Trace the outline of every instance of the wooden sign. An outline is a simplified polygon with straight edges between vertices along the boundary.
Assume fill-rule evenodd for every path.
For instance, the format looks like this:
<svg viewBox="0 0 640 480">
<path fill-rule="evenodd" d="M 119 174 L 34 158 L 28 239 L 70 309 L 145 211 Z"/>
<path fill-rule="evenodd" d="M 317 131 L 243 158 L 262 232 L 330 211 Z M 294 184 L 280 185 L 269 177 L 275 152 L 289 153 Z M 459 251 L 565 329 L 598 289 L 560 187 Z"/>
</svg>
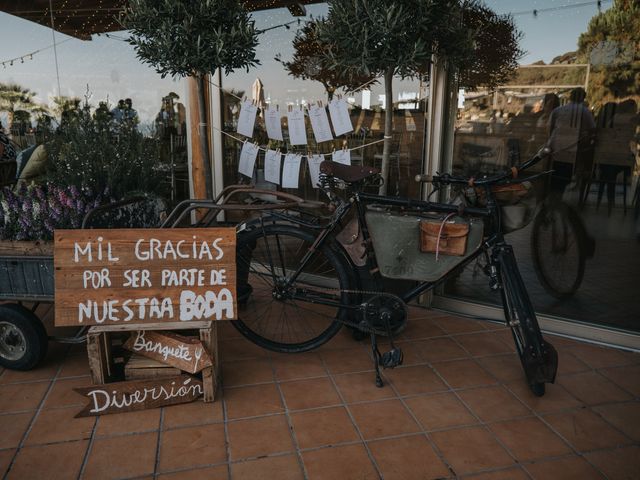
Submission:
<svg viewBox="0 0 640 480">
<path fill-rule="evenodd" d="M 89 387 L 73 388 L 76 392 L 89 398 L 89 403 L 75 418 L 142 410 L 183 403 L 190 403 L 204 394 L 203 386 L 201 381 L 188 375 L 181 375 L 175 377 L 147 380 L 138 380 L 105 384 Z"/>
<path fill-rule="evenodd" d="M 133 333 L 123 346 L 130 351 L 137 353 L 193 374 L 198 372 L 204 368 L 212 365 L 211 359 L 200 340 L 195 338 L 186 337 L 175 334 L 141 330 Z"/>
<path fill-rule="evenodd" d="M 187 229 L 166 229 L 56 230 L 54 237 L 55 293 L 55 326 L 134 324 L 235 319 L 237 310 L 236 299 L 235 228 L 207 228 Z"/>
</svg>

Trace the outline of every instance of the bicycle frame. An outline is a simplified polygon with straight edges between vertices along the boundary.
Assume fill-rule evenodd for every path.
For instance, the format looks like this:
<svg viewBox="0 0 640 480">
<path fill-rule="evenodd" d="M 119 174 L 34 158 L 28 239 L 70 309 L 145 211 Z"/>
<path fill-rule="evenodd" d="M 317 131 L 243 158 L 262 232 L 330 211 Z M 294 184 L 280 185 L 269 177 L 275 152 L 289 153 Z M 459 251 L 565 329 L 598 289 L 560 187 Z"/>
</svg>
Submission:
<svg viewBox="0 0 640 480">
<path fill-rule="evenodd" d="M 452 276 L 455 272 L 469 264 L 489 250 L 499 246 L 507 246 L 500 228 L 500 210 L 490 189 L 487 187 L 487 207 L 466 207 L 460 210 L 456 205 L 398 197 L 384 196 L 363 192 L 357 187 L 348 200 L 339 203 L 327 226 L 322 227 L 313 244 L 300 261 L 298 268 L 288 279 L 289 286 L 293 284 L 319 247 L 329 240 L 331 236 L 351 211 L 355 208 L 360 230 L 363 236 L 367 266 L 372 275 L 376 286 L 376 290 L 383 291 L 381 283 L 383 277 L 380 271 L 372 244 L 365 215 L 367 202 L 396 207 L 403 207 L 413 213 L 429 212 L 448 213 L 455 213 L 489 219 L 490 233 L 484 238 L 482 246 L 463 261 L 454 269 L 437 280 L 420 282 L 414 287 L 398 296 L 407 304 L 422 293 L 432 290 Z M 305 226 L 304 222 L 294 216 L 283 214 L 276 215 L 294 223 Z M 329 305 L 337 305 L 330 300 L 314 298 L 314 302 Z"/>
</svg>

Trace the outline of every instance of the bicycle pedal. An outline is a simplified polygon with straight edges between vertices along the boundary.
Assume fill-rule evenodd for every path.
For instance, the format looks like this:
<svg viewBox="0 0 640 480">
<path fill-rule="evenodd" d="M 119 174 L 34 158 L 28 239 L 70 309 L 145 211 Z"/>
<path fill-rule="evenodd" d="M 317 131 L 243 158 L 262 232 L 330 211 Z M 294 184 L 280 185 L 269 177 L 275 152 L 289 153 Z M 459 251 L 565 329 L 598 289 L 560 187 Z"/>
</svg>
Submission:
<svg viewBox="0 0 640 480">
<path fill-rule="evenodd" d="M 381 364 L 383 368 L 394 368 L 400 365 L 402 365 L 403 361 L 403 353 L 401 349 L 396 347 L 391 350 L 382 354 L 381 359 Z"/>
</svg>

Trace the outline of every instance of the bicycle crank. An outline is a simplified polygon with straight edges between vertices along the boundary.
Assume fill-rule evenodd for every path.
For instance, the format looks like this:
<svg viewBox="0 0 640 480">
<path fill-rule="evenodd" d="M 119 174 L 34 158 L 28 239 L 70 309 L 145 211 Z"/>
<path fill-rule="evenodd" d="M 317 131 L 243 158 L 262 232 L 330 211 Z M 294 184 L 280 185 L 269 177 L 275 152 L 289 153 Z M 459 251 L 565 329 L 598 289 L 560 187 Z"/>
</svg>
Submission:
<svg viewBox="0 0 640 480">
<path fill-rule="evenodd" d="M 362 304 L 363 310 L 363 317 L 361 321 L 361 328 L 369 330 L 371 339 L 371 343 L 376 377 L 375 382 L 377 387 L 382 387 L 383 383 L 379 368 L 381 364 L 383 368 L 394 368 L 402 364 L 403 360 L 403 355 L 402 350 L 394 345 L 393 336 L 403 328 L 406 323 L 407 315 L 407 311 L 406 304 L 397 296 L 390 294 L 378 294 L 371 297 Z M 390 344 L 391 349 L 383 354 L 379 351 L 376 334 L 377 330 L 386 331 Z"/>
</svg>

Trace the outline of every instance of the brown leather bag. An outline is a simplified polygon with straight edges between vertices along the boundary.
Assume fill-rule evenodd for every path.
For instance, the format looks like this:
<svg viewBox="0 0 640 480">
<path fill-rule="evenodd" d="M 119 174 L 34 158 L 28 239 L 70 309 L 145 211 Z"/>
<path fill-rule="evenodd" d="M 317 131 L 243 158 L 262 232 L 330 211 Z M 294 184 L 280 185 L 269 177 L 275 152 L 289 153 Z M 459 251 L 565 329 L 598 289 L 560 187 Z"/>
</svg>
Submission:
<svg viewBox="0 0 640 480">
<path fill-rule="evenodd" d="M 459 223 L 449 222 L 447 217 L 441 221 L 431 220 L 424 220 L 420 222 L 420 248 L 422 253 L 435 253 L 437 258 L 439 254 L 445 255 L 462 256 L 465 254 L 468 235 L 469 235 L 469 223 Z"/>
</svg>

